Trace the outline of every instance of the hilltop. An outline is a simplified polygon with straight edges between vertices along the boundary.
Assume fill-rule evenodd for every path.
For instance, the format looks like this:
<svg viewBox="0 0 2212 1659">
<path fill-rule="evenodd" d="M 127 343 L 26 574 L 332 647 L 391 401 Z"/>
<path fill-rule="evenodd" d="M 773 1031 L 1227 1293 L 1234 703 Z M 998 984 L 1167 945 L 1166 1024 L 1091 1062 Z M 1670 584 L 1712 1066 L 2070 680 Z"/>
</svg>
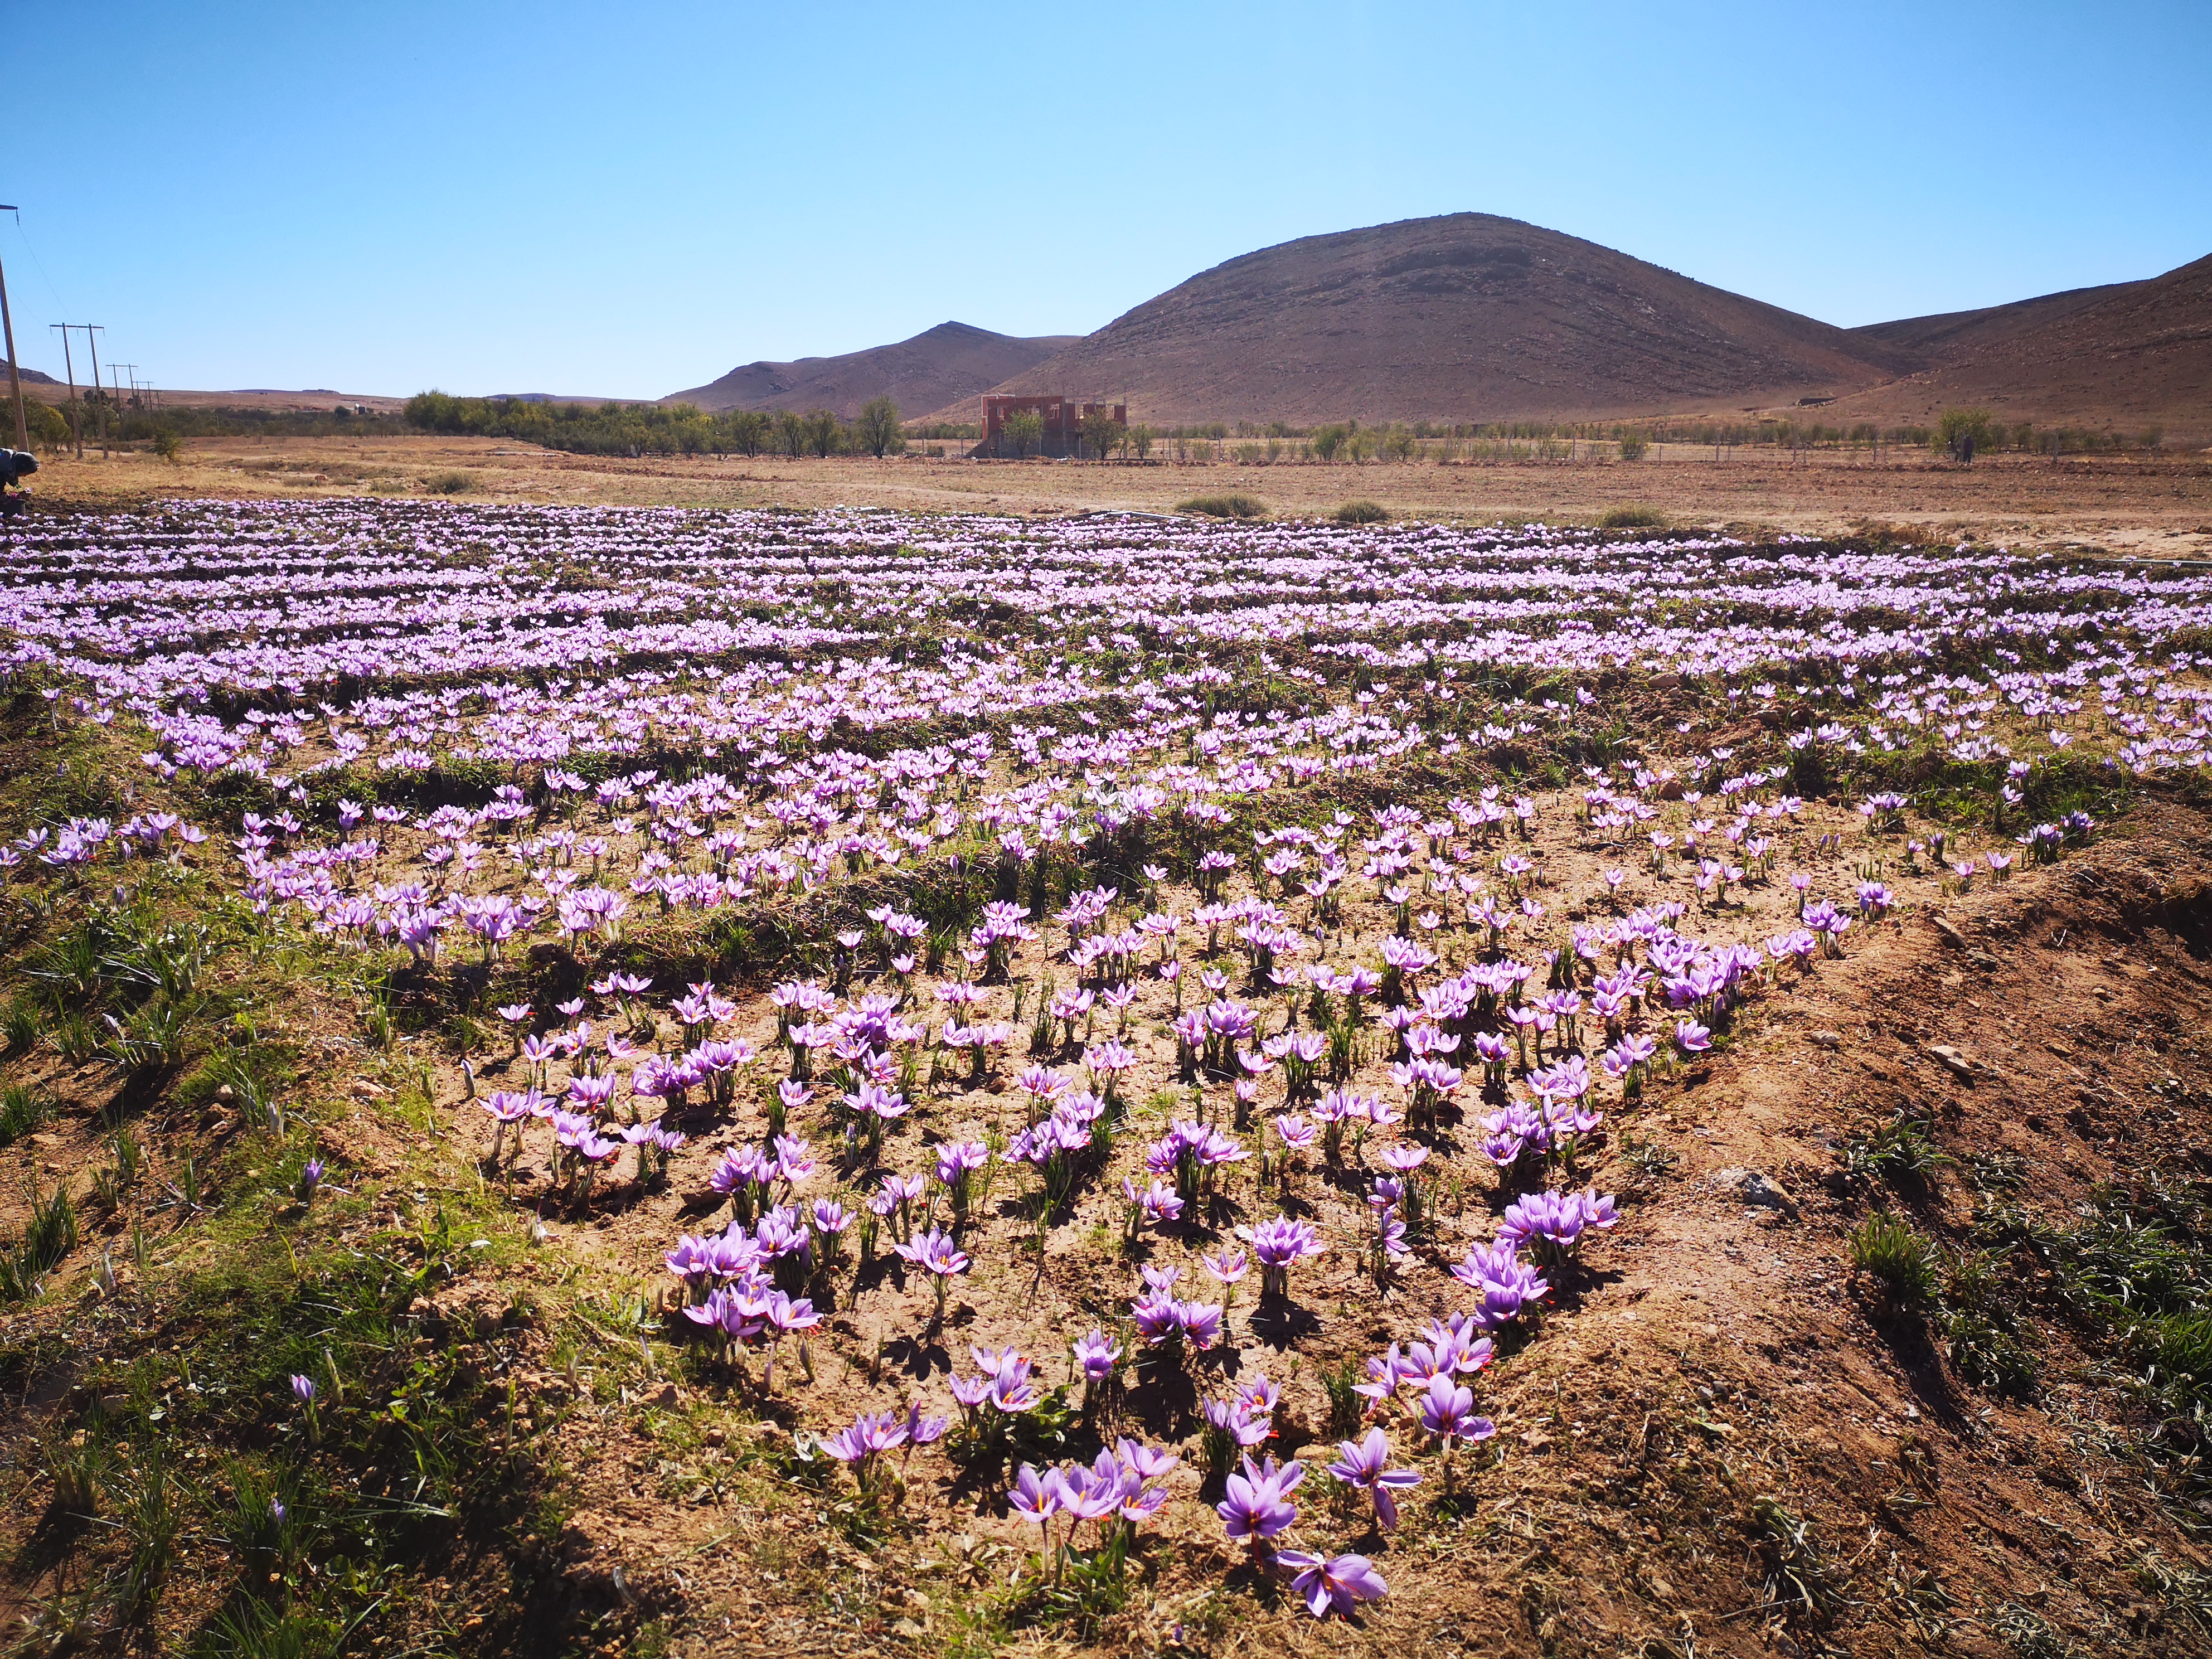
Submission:
<svg viewBox="0 0 2212 1659">
<path fill-rule="evenodd" d="M 1624 416 L 1837 396 L 1889 380 L 1919 363 L 1911 351 L 1701 283 L 1596 244 L 1508 218 L 1466 212 L 1297 240 L 1227 261 L 1151 300 L 999 389 L 1127 395 L 1133 417 L 1152 420 L 1431 417 L 1471 420 Z"/>
<path fill-rule="evenodd" d="M 889 395 L 909 416 L 957 402 L 963 420 L 974 417 L 967 400 L 1054 355 L 1078 336 L 1012 337 L 951 320 L 902 342 L 838 356 L 803 358 L 792 362 L 756 362 L 733 369 L 710 383 L 672 394 L 664 403 L 689 402 L 715 414 L 736 409 L 804 411 L 825 408 L 848 419 L 874 397 Z"/>
</svg>

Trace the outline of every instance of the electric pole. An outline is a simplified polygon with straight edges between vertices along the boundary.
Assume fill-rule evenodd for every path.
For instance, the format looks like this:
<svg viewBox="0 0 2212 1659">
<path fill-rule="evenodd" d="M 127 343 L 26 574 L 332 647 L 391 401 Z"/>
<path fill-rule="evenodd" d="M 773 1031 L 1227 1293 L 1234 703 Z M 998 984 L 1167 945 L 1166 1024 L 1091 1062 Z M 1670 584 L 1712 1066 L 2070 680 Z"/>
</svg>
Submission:
<svg viewBox="0 0 2212 1659">
<path fill-rule="evenodd" d="M 28 451 L 29 442 L 16 352 L 12 332 L 12 319 L 8 309 L 3 271 L 0 271 L 0 334 L 3 334 L 9 364 L 10 388 L 15 408 L 17 449 Z M 16 210 L 11 205 L 0 204 L 0 210 L 13 213 Z"/>
<path fill-rule="evenodd" d="M 95 341 L 93 337 L 96 331 L 104 331 L 104 325 L 83 325 L 88 335 L 88 349 L 91 354 L 94 392 L 100 391 L 99 369 Z M 106 399 L 103 393 L 96 411 L 104 460 L 109 458 L 107 422 L 106 417 Z"/>
<path fill-rule="evenodd" d="M 64 336 L 65 373 L 68 383 L 72 429 L 76 459 L 82 459 L 83 454 L 81 415 L 76 392 L 70 342 L 70 330 L 76 325 L 57 324 L 49 326 L 63 331 Z"/>
</svg>

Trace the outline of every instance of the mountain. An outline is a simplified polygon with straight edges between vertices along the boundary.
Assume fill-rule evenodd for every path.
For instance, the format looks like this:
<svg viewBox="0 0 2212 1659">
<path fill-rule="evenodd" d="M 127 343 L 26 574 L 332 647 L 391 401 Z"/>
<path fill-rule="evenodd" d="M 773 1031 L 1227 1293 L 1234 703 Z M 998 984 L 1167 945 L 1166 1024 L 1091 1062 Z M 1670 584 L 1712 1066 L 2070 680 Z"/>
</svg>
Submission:
<svg viewBox="0 0 2212 1659">
<path fill-rule="evenodd" d="M 65 384 L 50 375 L 22 366 L 17 371 L 21 382 L 27 386 L 58 386 Z M 7 360 L 0 357 L 0 387 L 4 387 L 8 375 Z"/>
<path fill-rule="evenodd" d="M 1603 416 L 1771 404 L 1856 391 L 1921 365 L 1916 352 L 1705 284 L 1598 245 L 1510 219 L 1467 212 L 1303 239 L 1237 258 L 1192 277 L 994 390 L 1128 398 L 1133 419 L 1159 421 L 1427 417 L 1468 421 Z"/>
<path fill-rule="evenodd" d="M 1853 336 L 1899 349 L 1929 366 L 1965 357 L 1984 347 L 2016 338 L 2142 285 L 2137 283 L 2112 284 L 2065 291 L 1979 309 L 1907 319 L 1863 326 L 1849 331 Z"/>
<path fill-rule="evenodd" d="M 1855 331 L 1900 349 L 1920 351 L 1929 361 L 1895 381 L 1850 397 L 1823 415 L 1925 422 L 1946 407 L 1984 406 L 2002 418 L 2130 430 L 2156 425 L 2196 438 L 2212 429 L 2212 255 L 2150 280 L 2073 292 L 1949 318 L 1917 319 Z"/>
<path fill-rule="evenodd" d="M 734 369 L 711 383 L 670 395 L 663 403 L 691 402 L 713 413 L 733 410 L 809 411 L 824 408 L 848 419 L 876 396 L 890 396 L 909 418 L 974 397 L 1075 343 L 1078 336 L 1013 337 L 950 320 L 903 342 L 835 356 L 805 358 L 789 362 L 756 362 Z M 958 418 L 974 419 L 974 409 L 968 406 Z"/>
</svg>

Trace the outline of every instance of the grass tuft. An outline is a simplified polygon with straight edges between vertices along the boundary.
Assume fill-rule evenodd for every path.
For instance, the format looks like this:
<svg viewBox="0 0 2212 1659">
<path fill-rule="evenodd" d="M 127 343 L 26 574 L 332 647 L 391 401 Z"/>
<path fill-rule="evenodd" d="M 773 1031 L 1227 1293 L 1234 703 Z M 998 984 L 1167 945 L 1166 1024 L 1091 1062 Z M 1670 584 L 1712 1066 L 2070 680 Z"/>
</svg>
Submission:
<svg viewBox="0 0 2212 1659">
<path fill-rule="evenodd" d="M 1231 520 L 1248 520 L 1263 517 L 1267 511 L 1266 504 L 1255 497 L 1241 494 L 1196 496 L 1178 503 L 1178 512 Z"/>
</svg>

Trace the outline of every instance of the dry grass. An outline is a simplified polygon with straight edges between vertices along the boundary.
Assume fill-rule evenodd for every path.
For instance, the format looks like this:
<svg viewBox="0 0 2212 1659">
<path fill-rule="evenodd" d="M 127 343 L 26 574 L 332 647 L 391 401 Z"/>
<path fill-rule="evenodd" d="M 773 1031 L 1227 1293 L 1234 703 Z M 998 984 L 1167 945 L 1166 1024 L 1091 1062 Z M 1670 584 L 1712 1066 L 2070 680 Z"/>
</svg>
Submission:
<svg viewBox="0 0 2212 1659">
<path fill-rule="evenodd" d="M 1665 445 L 1642 463 L 1502 462 L 1472 465 L 1268 465 L 969 461 L 957 459 L 607 458 L 558 454 L 506 440 L 406 438 L 191 440 L 173 468 L 148 453 L 45 461 L 34 494 L 59 501 L 128 502 L 155 495 L 432 495 L 456 471 L 473 474 L 472 495 L 494 501 L 719 507 L 885 507 L 908 510 L 1033 514 L 1111 509 L 1164 513 L 1194 497 L 1257 494 L 1277 516 L 1328 519 L 1352 495 L 1381 504 L 1394 518 L 1597 523 L 1626 506 L 1647 509 L 1679 530 L 1732 528 L 1826 536 L 1881 526 L 1903 538 L 1986 539 L 2032 546 L 2087 544 L 2138 556 L 2212 556 L 2212 464 L 2192 455 L 2150 463 L 1996 458 L 1964 470 L 1919 457 L 1871 467 L 1862 453 L 1712 457 L 1712 451 Z"/>
</svg>

